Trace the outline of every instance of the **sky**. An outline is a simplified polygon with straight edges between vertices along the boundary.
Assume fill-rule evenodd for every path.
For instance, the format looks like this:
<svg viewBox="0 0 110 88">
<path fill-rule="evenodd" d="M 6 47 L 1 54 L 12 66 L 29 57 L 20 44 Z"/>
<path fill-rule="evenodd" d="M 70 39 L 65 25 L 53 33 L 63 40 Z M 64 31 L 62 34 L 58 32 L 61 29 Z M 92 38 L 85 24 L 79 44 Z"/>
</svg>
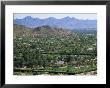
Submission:
<svg viewBox="0 0 110 88">
<path fill-rule="evenodd" d="M 43 19 L 47 18 L 52 17 L 59 19 L 66 17 L 68 17 L 66 16 L 73 18 L 71 17 L 76 17 L 74 18 L 85 20 L 85 19 L 88 20 L 86 19 L 92 20 L 96 20 L 97 18 L 97 14 L 93 13 L 88 13 L 84 14 L 86 13 L 81 13 L 75 14 L 77 13 L 73 14 L 75 13 L 71 14 L 73 13 L 69 14 L 66 14 L 62 13 L 64 14 L 60 14 L 54 13 L 56 14 L 52 13 L 54 14 L 45 13 L 41 14 L 43 13 L 36 13 L 38 14 L 34 13 L 29 14 L 27 13 L 15 13 L 14 15 L 14 19 L 21 19 L 27 17 L 25 16 L 30 16 L 34 18 L 38 18 Z"/>
</svg>

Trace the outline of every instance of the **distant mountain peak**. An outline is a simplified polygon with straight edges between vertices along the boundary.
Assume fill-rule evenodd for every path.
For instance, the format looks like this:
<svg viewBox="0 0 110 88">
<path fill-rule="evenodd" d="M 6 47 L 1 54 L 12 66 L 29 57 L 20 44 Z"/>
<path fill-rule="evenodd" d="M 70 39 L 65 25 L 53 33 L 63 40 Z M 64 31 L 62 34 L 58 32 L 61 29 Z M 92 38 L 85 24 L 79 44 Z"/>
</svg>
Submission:
<svg viewBox="0 0 110 88">
<path fill-rule="evenodd" d="M 51 17 L 43 19 L 38 18 L 34 18 L 30 16 L 28 16 L 22 19 L 16 19 L 14 20 L 14 24 L 23 25 L 27 27 L 34 28 L 35 28 L 39 26 L 48 25 L 52 27 L 56 27 L 73 30 L 74 29 L 80 29 L 83 28 L 81 29 L 87 28 L 85 29 L 90 28 L 97 28 L 97 20 L 81 20 L 73 17 L 69 17 L 69 16 L 59 19 L 57 19 L 53 17 Z"/>
<path fill-rule="evenodd" d="M 49 19 L 56 19 L 53 17 L 48 17 L 50 18 L 46 18 Z"/>
<path fill-rule="evenodd" d="M 70 19 L 71 19 L 71 17 L 68 16 L 66 17 L 63 18 Z"/>
<path fill-rule="evenodd" d="M 23 19 L 35 19 L 30 16 L 27 16 Z"/>
<path fill-rule="evenodd" d="M 70 19 L 72 18 L 68 16 L 63 18 L 61 19 Z"/>
</svg>

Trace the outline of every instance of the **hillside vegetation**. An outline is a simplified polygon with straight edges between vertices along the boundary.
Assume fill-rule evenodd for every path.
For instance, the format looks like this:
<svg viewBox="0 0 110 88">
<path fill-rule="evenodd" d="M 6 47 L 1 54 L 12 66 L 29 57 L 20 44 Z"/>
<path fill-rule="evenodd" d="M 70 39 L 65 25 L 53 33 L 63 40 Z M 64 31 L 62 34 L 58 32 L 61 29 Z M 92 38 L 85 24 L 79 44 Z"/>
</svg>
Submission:
<svg viewBox="0 0 110 88">
<path fill-rule="evenodd" d="M 37 27 L 32 29 L 33 28 L 28 28 L 21 25 L 14 25 L 14 36 L 13 34 L 14 40 L 14 75 L 39 75 L 43 74 L 54 75 L 72 75 L 80 73 L 83 73 L 91 71 L 96 71 L 97 69 L 97 47 L 96 40 L 97 42 L 96 33 L 92 32 L 82 33 L 73 30 L 73 31 L 66 30 L 62 28 L 53 27 L 46 25 Z"/>
</svg>

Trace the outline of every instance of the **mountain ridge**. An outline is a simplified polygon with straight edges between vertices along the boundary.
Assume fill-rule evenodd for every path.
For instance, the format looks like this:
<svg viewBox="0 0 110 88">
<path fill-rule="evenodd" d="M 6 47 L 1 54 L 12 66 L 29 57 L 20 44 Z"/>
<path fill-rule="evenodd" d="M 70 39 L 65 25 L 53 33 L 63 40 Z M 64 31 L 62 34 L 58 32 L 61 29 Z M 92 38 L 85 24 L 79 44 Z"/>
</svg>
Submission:
<svg viewBox="0 0 110 88">
<path fill-rule="evenodd" d="M 54 36 L 52 35 L 57 36 L 65 36 L 73 34 L 73 32 L 60 28 L 53 27 L 46 25 L 37 27 L 32 29 L 31 27 L 31 29 L 21 25 L 18 25 L 14 24 L 14 38 L 16 38 L 18 36 L 25 36 L 23 37 L 28 36 L 45 36 L 45 37 L 50 35 L 51 37 L 51 35 Z"/>
<path fill-rule="evenodd" d="M 57 19 L 53 17 L 51 17 L 43 19 L 38 18 L 34 18 L 30 16 L 27 16 L 27 17 L 20 19 L 14 19 L 14 24 L 23 25 L 30 28 L 35 28 L 39 26 L 48 25 L 54 27 L 58 27 L 72 30 L 75 29 L 82 29 L 86 28 L 87 29 L 92 28 L 96 29 L 97 27 L 97 20 L 87 20 L 89 19 L 85 20 L 77 19 L 73 17 L 72 18 L 68 16 L 60 19 Z"/>
</svg>

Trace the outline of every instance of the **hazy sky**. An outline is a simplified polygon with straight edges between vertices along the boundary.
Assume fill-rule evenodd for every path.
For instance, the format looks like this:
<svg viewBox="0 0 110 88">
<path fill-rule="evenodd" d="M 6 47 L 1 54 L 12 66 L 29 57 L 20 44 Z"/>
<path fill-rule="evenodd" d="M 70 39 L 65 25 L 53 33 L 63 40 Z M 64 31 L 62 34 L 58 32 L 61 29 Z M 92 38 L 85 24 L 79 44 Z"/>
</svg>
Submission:
<svg viewBox="0 0 110 88">
<path fill-rule="evenodd" d="M 34 18 L 38 18 L 42 19 L 50 17 L 54 17 L 58 19 L 59 19 L 69 16 L 70 17 L 74 17 L 78 19 L 91 19 L 92 20 L 97 19 L 97 14 L 94 13 L 90 14 L 92 13 L 84 14 L 56 14 L 58 13 L 52 14 L 47 14 L 49 13 L 45 14 L 39 14 L 41 13 L 37 14 L 35 13 L 34 15 L 33 13 L 31 14 L 24 13 L 26 14 L 19 13 L 15 13 L 17 14 L 14 14 L 14 19 L 21 19 L 27 16 L 30 16 Z"/>
</svg>

